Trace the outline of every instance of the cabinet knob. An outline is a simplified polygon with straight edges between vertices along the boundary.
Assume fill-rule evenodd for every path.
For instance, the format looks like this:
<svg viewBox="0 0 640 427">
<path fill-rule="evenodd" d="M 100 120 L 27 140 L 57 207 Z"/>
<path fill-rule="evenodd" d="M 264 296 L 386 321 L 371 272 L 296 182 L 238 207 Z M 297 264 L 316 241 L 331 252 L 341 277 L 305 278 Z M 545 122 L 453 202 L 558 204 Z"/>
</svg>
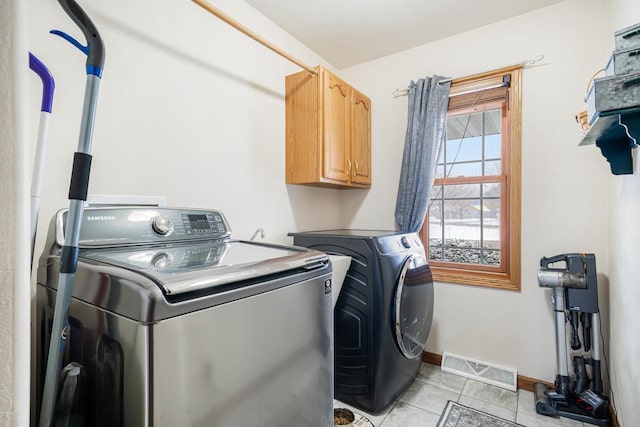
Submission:
<svg viewBox="0 0 640 427">
<path fill-rule="evenodd" d="M 347 175 L 348 177 L 351 173 L 351 160 L 349 159 L 347 159 Z"/>
<path fill-rule="evenodd" d="M 356 161 L 354 161 L 354 168 L 355 166 L 354 172 L 354 176 L 358 176 L 358 162 Z"/>
</svg>

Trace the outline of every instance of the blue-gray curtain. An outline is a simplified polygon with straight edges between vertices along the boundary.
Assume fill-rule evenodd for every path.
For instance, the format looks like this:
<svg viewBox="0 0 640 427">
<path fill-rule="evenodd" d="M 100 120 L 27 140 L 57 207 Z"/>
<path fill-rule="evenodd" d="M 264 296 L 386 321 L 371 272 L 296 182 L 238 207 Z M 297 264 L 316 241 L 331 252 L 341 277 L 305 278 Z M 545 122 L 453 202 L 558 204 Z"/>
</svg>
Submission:
<svg viewBox="0 0 640 427">
<path fill-rule="evenodd" d="M 435 175 L 437 160 L 442 143 L 445 137 L 446 119 L 450 86 L 450 82 L 438 83 L 445 77 L 435 76 L 431 78 L 420 79 L 416 82 L 412 81 L 409 86 L 408 97 L 408 120 L 395 213 L 395 218 L 398 230 L 404 232 L 417 232 L 421 228 L 428 208 L 429 198 Z"/>
</svg>

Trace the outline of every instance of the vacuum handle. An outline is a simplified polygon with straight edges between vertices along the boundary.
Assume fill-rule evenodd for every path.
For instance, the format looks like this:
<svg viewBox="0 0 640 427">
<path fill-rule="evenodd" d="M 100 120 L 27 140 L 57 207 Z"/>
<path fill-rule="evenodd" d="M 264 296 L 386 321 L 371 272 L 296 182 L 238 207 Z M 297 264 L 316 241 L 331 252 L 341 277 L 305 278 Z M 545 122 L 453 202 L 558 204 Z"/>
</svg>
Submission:
<svg viewBox="0 0 640 427">
<path fill-rule="evenodd" d="M 547 267 L 551 264 L 555 264 L 554 263 L 563 261 L 568 264 L 568 258 L 567 254 L 561 254 L 563 255 L 558 255 L 547 258 L 548 257 L 542 257 L 540 261 L 540 267 L 546 270 L 553 271 L 557 271 L 566 270 L 564 269 L 559 269 L 551 268 Z"/>
<path fill-rule="evenodd" d="M 29 52 L 29 68 L 39 76 L 42 81 L 43 87 L 43 91 L 41 107 L 41 111 L 51 113 L 52 109 L 53 98 L 55 87 L 55 81 L 50 71 L 36 56 Z"/>
<path fill-rule="evenodd" d="M 57 0 L 62 8 L 80 29 L 83 33 L 87 42 L 87 46 L 83 50 L 81 45 L 70 36 L 64 37 L 62 32 L 53 33 L 62 36 L 73 44 L 87 54 L 87 59 L 86 64 L 87 74 L 93 74 L 100 77 L 104 65 L 105 51 L 104 45 L 99 33 L 95 25 L 75 0 Z"/>
</svg>

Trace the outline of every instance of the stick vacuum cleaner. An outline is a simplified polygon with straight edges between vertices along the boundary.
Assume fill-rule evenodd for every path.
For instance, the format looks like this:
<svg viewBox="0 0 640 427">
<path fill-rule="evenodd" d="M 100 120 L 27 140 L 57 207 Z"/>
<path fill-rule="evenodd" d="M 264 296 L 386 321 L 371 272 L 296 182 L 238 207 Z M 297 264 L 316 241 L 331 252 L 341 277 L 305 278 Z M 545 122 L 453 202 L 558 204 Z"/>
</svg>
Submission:
<svg viewBox="0 0 640 427">
<path fill-rule="evenodd" d="M 87 55 L 86 68 L 87 76 L 78 147 L 74 157 L 69 194 L 70 203 L 66 226 L 65 240 L 61 256 L 61 263 L 51 336 L 48 354 L 45 379 L 39 423 L 39 427 L 51 427 L 54 420 L 54 410 L 56 405 L 64 351 L 68 334 L 68 312 L 72 294 L 73 279 L 76 271 L 78 255 L 78 243 L 83 213 L 83 205 L 87 195 L 92 158 L 90 154 L 98 92 L 104 61 L 104 45 L 96 27 L 80 6 L 73 0 L 58 0 L 63 9 L 83 33 L 87 41 L 86 47 L 67 34 L 56 30 L 51 32 L 62 37 Z M 66 370 L 63 374 L 67 378 Z"/>
<path fill-rule="evenodd" d="M 535 383 L 536 412 L 540 414 L 555 417 L 560 416 L 600 426 L 610 426 L 610 419 L 608 408 L 608 402 L 603 396 L 601 369 L 600 326 L 595 255 L 591 254 L 580 254 L 574 253 L 541 258 L 538 274 L 538 286 L 553 289 L 552 302 L 554 306 L 558 373 L 555 382 L 555 388 L 548 389 L 545 384 Z M 568 318 L 571 328 L 570 346 L 573 351 L 584 350 L 579 354 L 574 354 L 572 360 L 575 376 L 573 384 L 569 375 L 566 329 L 565 325 Z M 559 268 L 550 266 L 556 263 L 563 263 L 565 267 Z M 580 340 L 580 323 L 582 327 L 583 346 Z M 586 367 L 590 365 L 591 375 L 590 380 Z M 591 352 L 591 358 L 585 358 L 584 354 Z"/>
</svg>

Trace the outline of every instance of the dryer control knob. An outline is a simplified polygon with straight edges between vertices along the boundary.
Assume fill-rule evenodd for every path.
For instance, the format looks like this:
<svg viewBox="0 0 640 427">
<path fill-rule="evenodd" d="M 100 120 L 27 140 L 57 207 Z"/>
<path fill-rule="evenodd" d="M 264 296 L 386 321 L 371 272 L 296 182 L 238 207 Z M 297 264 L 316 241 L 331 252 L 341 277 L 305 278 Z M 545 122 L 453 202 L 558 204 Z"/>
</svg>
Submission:
<svg viewBox="0 0 640 427">
<path fill-rule="evenodd" d="M 403 236 L 401 239 L 401 241 L 402 245 L 406 248 L 410 248 L 411 246 L 411 244 L 409 240 L 406 236 Z"/>
<path fill-rule="evenodd" d="M 174 228 L 172 221 L 170 219 L 163 216 L 157 216 L 151 219 L 151 227 L 153 232 L 161 236 L 165 236 L 170 234 L 173 232 Z"/>
</svg>

